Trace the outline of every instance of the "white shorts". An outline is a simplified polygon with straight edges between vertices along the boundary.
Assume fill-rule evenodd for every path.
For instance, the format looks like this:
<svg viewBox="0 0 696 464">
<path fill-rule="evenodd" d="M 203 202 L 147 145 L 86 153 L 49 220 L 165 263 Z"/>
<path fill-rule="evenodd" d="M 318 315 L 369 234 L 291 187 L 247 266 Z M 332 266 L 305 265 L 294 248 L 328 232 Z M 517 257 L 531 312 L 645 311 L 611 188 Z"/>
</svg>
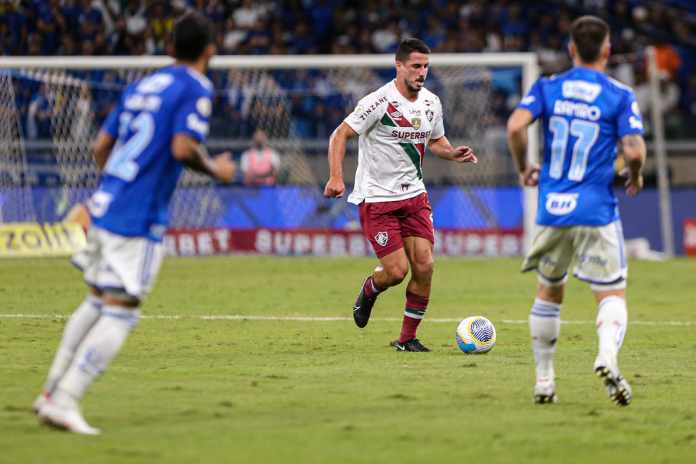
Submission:
<svg viewBox="0 0 696 464">
<path fill-rule="evenodd" d="M 626 288 L 627 266 L 621 222 L 617 221 L 603 226 L 575 226 L 564 228 L 538 226 L 531 248 L 522 266 L 522 272 L 537 270 L 540 283 L 549 286 L 559 286 L 567 281 L 568 268 L 574 263 L 574 276 L 580 280 L 590 283 L 593 290 L 599 291 Z"/>
<path fill-rule="evenodd" d="M 71 262 L 83 271 L 85 280 L 87 284 L 101 291 L 140 300 L 152 287 L 160 268 L 164 255 L 164 249 L 162 243 L 156 242 L 143 237 L 127 237 L 115 234 L 92 225 L 87 234 L 87 244 L 84 249 L 74 255 Z"/>
</svg>

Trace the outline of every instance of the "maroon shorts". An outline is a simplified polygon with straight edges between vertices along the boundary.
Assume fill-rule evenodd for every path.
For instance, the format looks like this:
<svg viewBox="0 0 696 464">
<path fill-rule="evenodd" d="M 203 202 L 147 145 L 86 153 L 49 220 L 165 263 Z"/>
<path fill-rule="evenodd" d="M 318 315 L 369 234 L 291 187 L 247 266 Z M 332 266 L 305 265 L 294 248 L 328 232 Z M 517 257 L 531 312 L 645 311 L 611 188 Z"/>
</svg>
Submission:
<svg viewBox="0 0 696 464">
<path fill-rule="evenodd" d="M 365 236 L 370 242 L 376 254 L 380 258 L 398 249 L 403 247 L 403 237 L 414 236 L 424 238 L 434 244 L 434 230 L 432 220 L 432 209 L 426 192 L 405 200 L 387 202 L 369 203 L 364 202 L 359 205 L 359 214 L 363 232 Z"/>
</svg>

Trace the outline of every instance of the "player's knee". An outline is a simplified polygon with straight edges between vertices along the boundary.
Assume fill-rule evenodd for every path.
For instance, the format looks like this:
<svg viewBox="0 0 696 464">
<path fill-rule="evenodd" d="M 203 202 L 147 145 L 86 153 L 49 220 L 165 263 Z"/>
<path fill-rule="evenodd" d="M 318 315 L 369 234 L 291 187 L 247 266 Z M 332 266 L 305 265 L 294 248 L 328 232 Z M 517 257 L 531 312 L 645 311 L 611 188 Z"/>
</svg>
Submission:
<svg viewBox="0 0 696 464">
<path fill-rule="evenodd" d="M 408 267 L 407 263 L 394 263 L 394 264 L 387 266 L 384 268 L 388 276 L 391 285 L 398 285 L 404 280 L 408 273 Z"/>
<path fill-rule="evenodd" d="M 434 260 L 433 256 L 431 252 L 421 252 L 415 254 L 412 259 L 411 265 L 413 270 L 414 277 L 422 279 L 428 279 L 432 276 L 434 269 Z"/>
<path fill-rule="evenodd" d="M 434 261 L 431 256 L 429 259 L 418 260 L 413 263 L 413 273 L 415 278 L 422 280 L 430 280 L 433 274 L 434 270 Z"/>
</svg>

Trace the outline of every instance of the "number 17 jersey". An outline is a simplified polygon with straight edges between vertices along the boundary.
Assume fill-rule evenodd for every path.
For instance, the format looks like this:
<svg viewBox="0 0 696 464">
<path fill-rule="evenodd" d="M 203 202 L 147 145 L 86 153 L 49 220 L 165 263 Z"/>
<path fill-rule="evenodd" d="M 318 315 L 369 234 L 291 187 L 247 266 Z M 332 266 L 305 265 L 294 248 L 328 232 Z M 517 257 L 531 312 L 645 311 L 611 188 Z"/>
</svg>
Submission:
<svg viewBox="0 0 696 464">
<path fill-rule="evenodd" d="M 643 133 L 643 124 L 633 90 L 601 72 L 583 67 L 576 67 L 562 74 L 538 80 L 517 107 L 530 111 L 534 119 L 541 118 L 544 132 L 544 155 L 539 181 L 539 201 L 537 213 L 537 225 L 564 227 L 578 225 L 599 226 L 609 224 L 619 218 L 617 201 L 613 191 L 614 167 L 617 151 L 617 143 L 626 135 Z"/>
</svg>

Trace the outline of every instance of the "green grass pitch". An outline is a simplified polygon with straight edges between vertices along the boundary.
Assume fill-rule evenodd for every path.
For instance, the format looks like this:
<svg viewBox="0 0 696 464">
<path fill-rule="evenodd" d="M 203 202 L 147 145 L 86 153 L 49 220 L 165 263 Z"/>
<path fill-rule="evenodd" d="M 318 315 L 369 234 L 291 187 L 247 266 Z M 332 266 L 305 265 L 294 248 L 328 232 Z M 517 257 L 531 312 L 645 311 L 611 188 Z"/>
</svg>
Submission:
<svg viewBox="0 0 696 464">
<path fill-rule="evenodd" d="M 558 405 L 537 406 L 532 403 L 533 364 L 526 321 L 535 286 L 535 276 L 518 274 L 518 259 L 441 259 L 437 262 L 431 304 L 418 336 L 435 351 L 431 353 L 395 353 L 387 345 L 399 332 L 405 286 L 391 289 L 379 299 L 368 328 L 359 330 L 347 319 L 302 321 L 272 319 L 285 316 L 348 317 L 359 285 L 377 261 L 364 259 L 222 257 L 206 259 L 167 259 L 155 289 L 142 309 L 145 316 L 176 316 L 180 318 L 144 318 L 111 368 L 96 382 L 83 404 L 87 420 L 105 432 L 96 438 L 61 433 L 39 426 L 29 407 L 41 385 L 61 333 L 64 320 L 86 292 L 80 276 L 65 260 L 0 260 L 0 463 L 395 463 L 443 463 L 476 461 L 486 463 L 695 463 L 696 454 L 696 261 L 677 260 L 661 263 L 632 262 L 629 289 L 629 329 L 621 356 L 622 370 L 634 388 L 634 402 L 626 409 L 613 405 L 591 370 L 597 346 L 594 330 L 595 305 L 588 287 L 571 281 L 562 313 L 564 321 L 556 358 Z M 488 355 L 465 355 L 457 350 L 454 337 L 454 320 L 481 313 L 497 324 L 498 344 Z M 269 316 L 269 320 L 208 318 L 203 315 Z"/>
</svg>

